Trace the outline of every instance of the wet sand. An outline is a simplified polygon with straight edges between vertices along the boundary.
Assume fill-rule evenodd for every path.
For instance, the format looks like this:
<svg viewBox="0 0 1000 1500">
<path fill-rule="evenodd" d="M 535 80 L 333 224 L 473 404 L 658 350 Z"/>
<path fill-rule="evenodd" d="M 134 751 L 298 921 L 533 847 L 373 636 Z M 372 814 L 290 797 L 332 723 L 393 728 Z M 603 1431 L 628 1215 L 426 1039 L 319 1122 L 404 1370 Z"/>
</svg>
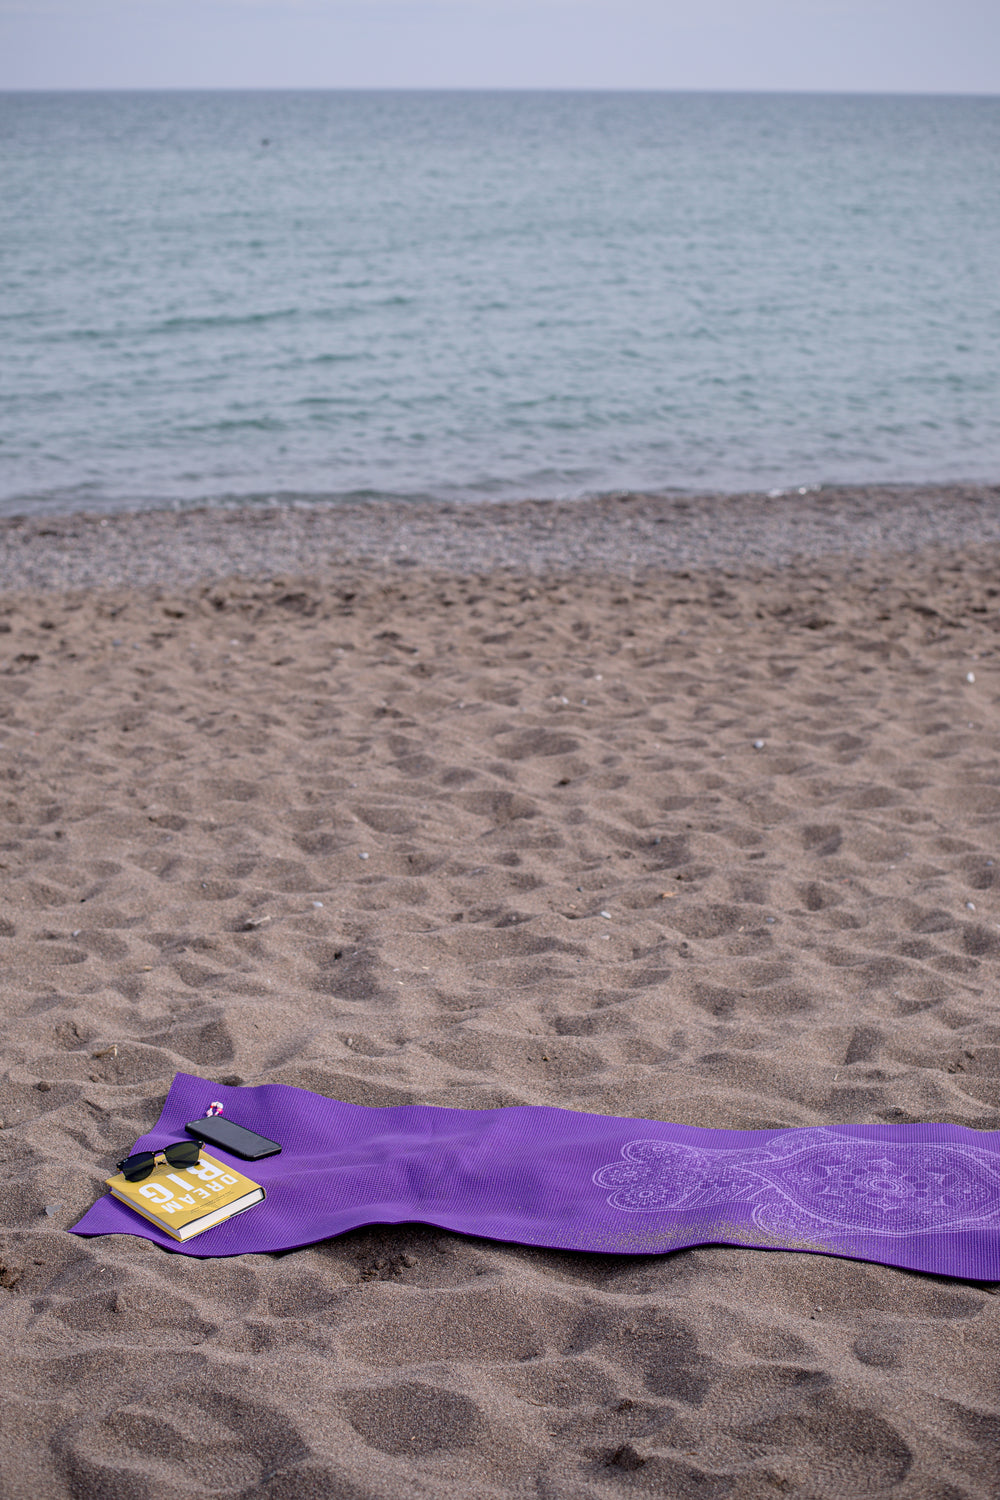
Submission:
<svg viewBox="0 0 1000 1500">
<path fill-rule="evenodd" d="M 583 507 L 314 511 L 75 518 L 0 524 L 0 863 L 3 867 L 0 1290 L 5 1340 L 0 1494 L 29 1497 L 538 1497 L 993 1496 L 1000 1485 L 1000 1289 L 812 1255 L 707 1247 L 658 1258 L 573 1255 L 492 1244 L 418 1226 L 372 1227 L 297 1253 L 197 1262 L 125 1236 L 83 1241 L 65 1233 L 100 1192 L 113 1164 L 153 1122 L 175 1071 L 232 1083 L 286 1082 L 357 1103 L 535 1104 L 738 1128 L 929 1120 L 1000 1129 L 1000 497 L 994 489 L 929 489 L 778 497 L 608 500 Z"/>
</svg>

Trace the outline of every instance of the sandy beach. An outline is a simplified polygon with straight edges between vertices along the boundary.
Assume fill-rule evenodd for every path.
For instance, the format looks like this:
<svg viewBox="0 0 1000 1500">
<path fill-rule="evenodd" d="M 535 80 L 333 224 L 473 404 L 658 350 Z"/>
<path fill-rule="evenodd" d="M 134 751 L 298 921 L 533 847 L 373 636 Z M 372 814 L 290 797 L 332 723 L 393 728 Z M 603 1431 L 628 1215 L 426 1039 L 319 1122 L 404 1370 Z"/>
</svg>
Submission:
<svg viewBox="0 0 1000 1500">
<path fill-rule="evenodd" d="M 638 1495 L 749 1500 L 777 1495 L 962 1500 L 1000 1491 L 1000 1288 L 808 1254 L 708 1246 L 663 1257 L 574 1255 L 473 1240 L 418 1225 L 369 1228 L 293 1253 L 195 1261 L 124 1235 L 84 1241 L 65 1232 L 98 1197 L 114 1164 L 153 1123 L 178 1070 L 229 1084 L 289 1083 L 356 1104 L 426 1103 L 480 1109 L 527 1103 L 733 1129 L 926 1120 L 1000 1129 L 1000 489 L 928 486 L 743 497 L 614 497 L 578 505 L 283 508 L 12 520 L 0 523 L 0 928 L 4 1029 L 0 1080 L 3 1500 L 175 1500 L 179 1497 L 353 1500 L 522 1496 L 572 1500 Z"/>
</svg>

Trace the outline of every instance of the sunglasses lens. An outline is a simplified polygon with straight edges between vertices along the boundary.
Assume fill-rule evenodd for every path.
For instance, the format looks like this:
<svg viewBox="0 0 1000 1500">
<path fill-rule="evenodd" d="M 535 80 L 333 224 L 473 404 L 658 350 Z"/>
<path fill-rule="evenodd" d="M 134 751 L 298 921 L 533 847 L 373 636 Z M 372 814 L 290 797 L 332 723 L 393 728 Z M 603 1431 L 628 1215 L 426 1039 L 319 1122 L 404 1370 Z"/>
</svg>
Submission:
<svg viewBox="0 0 1000 1500">
<path fill-rule="evenodd" d="M 199 1161 L 200 1147 L 199 1142 L 194 1140 L 177 1142 L 165 1148 L 164 1155 L 169 1164 L 175 1166 L 186 1166 L 195 1164 Z"/>
<path fill-rule="evenodd" d="M 141 1181 L 152 1173 L 155 1161 L 155 1154 L 151 1152 L 140 1152 L 128 1158 L 120 1164 L 120 1170 L 127 1181 L 132 1182 Z"/>
<path fill-rule="evenodd" d="M 200 1151 L 200 1143 L 194 1140 L 171 1143 L 160 1153 L 148 1151 L 136 1153 L 119 1163 L 119 1169 L 127 1181 L 132 1182 L 142 1181 L 153 1172 L 157 1157 L 161 1154 L 169 1165 L 183 1167 L 194 1165 L 199 1161 Z"/>
</svg>

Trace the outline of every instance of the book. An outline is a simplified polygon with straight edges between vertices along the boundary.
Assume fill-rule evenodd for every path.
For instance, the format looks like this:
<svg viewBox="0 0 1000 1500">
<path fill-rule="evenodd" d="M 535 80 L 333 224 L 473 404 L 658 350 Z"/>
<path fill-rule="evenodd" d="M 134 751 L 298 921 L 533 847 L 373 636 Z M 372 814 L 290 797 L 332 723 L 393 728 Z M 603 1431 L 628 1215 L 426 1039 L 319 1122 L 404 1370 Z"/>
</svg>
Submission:
<svg viewBox="0 0 1000 1500">
<path fill-rule="evenodd" d="M 178 1241 L 185 1241 L 265 1199 L 265 1189 L 247 1177 L 202 1151 L 196 1164 L 185 1167 L 174 1167 L 159 1161 L 151 1174 L 139 1182 L 128 1182 L 120 1172 L 106 1181 L 113 1196 Z"/>
</svg>

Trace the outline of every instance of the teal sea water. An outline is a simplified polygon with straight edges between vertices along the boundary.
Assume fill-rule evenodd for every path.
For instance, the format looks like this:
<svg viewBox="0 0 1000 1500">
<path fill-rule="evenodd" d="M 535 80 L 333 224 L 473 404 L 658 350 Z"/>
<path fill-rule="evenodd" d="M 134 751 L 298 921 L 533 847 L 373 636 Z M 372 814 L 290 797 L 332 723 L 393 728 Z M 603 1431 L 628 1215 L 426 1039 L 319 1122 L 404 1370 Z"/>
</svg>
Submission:
<svg viewBox="0 0 1000 1500">
<path fill-rule="evenodd" d="M 0 400 L 0 514 L 293 497 L 428 496 L 468 500 L 632 490 L 777 488 L 800 484 L 1000 478 L 1000 98 L 665 94 L 320 92 L 0 95 Z"/>
</svg>

